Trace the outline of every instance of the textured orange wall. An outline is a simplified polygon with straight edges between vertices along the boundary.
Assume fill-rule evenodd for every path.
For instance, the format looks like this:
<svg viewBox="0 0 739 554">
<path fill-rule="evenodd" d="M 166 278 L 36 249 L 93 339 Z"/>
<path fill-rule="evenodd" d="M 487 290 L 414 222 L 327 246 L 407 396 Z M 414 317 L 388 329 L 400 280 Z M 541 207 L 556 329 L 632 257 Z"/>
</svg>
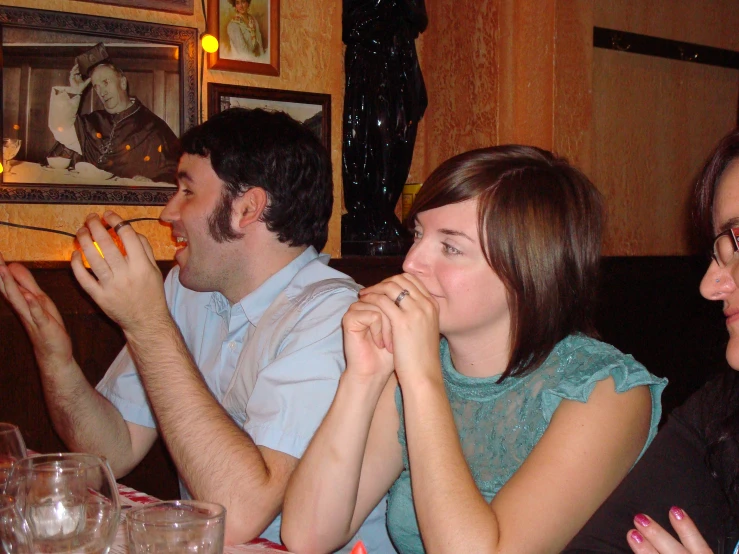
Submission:
<svg viewBox="0 0 739 554">
<path fill-rule="evenodd" d="M 739 7 L 736 0 L 650 0 L 646 2 L 635 0 L 594 1 L 593 9 L 595 25 L 676 40 L 735 50 L 739 50 L 739 36 L 736 31 L 739 22 Z"/>
<path fill-rule="evenodd" d="M 417 43 L 419 57 L 429 97 L 429 106 L 420 125 L 409 181 L 422 181 L 441 162 L 458 153 L 495 142 L 497 129 L 497 50 L 495 46 L 497 22 L 499 15 L 498 2 L 491 0 L 426 0 L 426 6 L 430 24 Z"/>
<path fill-rule="evenodd" d="M 422 181 L 440 163 L 453 155 L 470 149 L 510 142 L 528 143 L 559 151 L 581 165 L 589 164 L 591 62 L 592 56 L 592 0 L 427 0 L 426 4 L 430 20 L 429 27 L 417 42 L 421 64 L 426 81 L 430 104 L 420 130 L 409 181 Z"/>
<path fill-rule="evenodd" d="M 418 41 L 421 63 L 428 90 L 430 104 L 420 130 L 409 181 L 422 181 L 439 163 L 456 154 L 470 149 L 511 142 L 530 144 L 559 151 L 581 165 L 589 165 L 591 112 L 592 0 L 426 0 L 430 26 Z"/>
<path fill-rule="evenodd" d="M 280 77 L 271 77 L 222 71 L 205 71 L 204 81 L 250 86 L 328 93 L 332 95 L 332 159 L 334 166 L 335 202 L 326 252 L 338 257 L 340 250 L 341 177 L 341 113 L 343 102 L 343 51 L 341 37 L 341 2 L 337 0 L 281 0 L 281 44 Z M 189 16 L 67 0 L 2 0 L 0 4 L 146 21 L 205 29 L 200 0 L 195 0 L 195 15 Z M 72 251 L 72 240 L 58 235 L 13 229 L 0 226 L 0 251 L 9 260 L 68 260 Z M 48 227 L 73 232 L 82 224 L 86 215 L 92 211 L 100 213 L 109 206 L 0 204 L 0 219 L 23 224 Z M 168 229 L 154 222 L 135 223 L 139 230 L 148 236 L 159 259 L 171 259 L 174 251 Z M 124 217 L 146 216 L 157 217 L 162 207 L 133 207 L 113 207 Z M 205 87 L 202 100 L 207 104 Z"/>
<path fill-rule="evenodd" d="M 553 138 L 552 149 L 589 174 L 591 167 L 592 111 L 592 60 L 593 52 L 592 43 L 593 9 L 592 0 L 559 0 L 556 7 L 554 32 L 556 36 L 555 44 L 553 114 Z"/>
<path fill-rule="evenodd" d="M 645 2 L 630 0 L 426 0 L 431 23 L 419 42 L 422 66 L 429 91 L 430 106 L 420 132 L 409 181 L 422 181 L 440 162 L 461 151 L 498 143 L 523 142 L 554 150 L 584 170 L 607 197 L 608 222 L 604 252 L 609 255 L 673 255 L 690 253 L 686 212 L 690 180 L 713 143 L 736 122 L 737 72 L 592 48 L 592 29 L 595 25 L 730 49 L 739 50 L 739 4 L 734 0 L 652 0 Z"/>
<path fill-rule="evenodd" d="M 688 210 L 691 184 L 705 157 L 718 139 L 736 125 L 739 74 L 734 70 L 599 49 L 594 49 L 593 70 L 592 178 L 606 196 L 608 216 L 604 253 L 610 255 L 684 255 L 692 252 L 689 239 L 690 225 Z M 733 0 L 704 1 L 700 0 L 653 0 L 645 3 L 622 0 L 594 3 L 594 25 L 729 49 L 739 50 L 739 5 Z"/>
</svg>

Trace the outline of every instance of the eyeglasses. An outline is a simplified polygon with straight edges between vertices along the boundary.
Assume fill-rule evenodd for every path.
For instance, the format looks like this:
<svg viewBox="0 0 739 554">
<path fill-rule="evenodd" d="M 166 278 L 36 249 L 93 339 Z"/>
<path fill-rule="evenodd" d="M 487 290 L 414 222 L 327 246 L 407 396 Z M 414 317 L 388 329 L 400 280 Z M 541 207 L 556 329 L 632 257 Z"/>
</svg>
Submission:
<svg viewBox="0 0 739 554">
<path fill-rule="evenodd" d="M 739 249 L 739 244 L 738 240 L 739 234 L 739 228 L 731 228 L 717 235 L 714 239 L 712 256 L 721 269 L 727 266 L 734 260 L 734 255 Z"/>
</svg>

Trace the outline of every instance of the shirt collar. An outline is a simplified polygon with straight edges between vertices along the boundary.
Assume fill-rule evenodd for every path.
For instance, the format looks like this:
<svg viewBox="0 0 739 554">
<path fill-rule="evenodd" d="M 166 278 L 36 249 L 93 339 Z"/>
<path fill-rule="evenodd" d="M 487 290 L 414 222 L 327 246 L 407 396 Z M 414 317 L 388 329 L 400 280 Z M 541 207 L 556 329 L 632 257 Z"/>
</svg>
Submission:
<svg viewBox="0 0 739 554">
<path fill-rule="evenodd" d="M 310 246 L 297 257 L 263 283 L 255 290 L 242 299 L 232 307 L 226 298 L 220 292 L 213 292 L 208 307 L 219 315 L 228 323 L 232 308 L 241 307 L 250 323 L 256 327 L 262 315 L 282 291 L 286 289 L 289 284 L 301 269 L 319 256 L 314 247 Z"/>
</svg>

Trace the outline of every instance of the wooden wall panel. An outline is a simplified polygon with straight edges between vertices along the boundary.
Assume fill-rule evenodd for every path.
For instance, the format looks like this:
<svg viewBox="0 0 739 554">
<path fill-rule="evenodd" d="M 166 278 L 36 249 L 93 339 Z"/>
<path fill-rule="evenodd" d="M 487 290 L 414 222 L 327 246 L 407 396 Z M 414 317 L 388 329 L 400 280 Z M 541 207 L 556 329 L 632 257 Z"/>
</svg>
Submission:
<svg viewBox="0 0 739 554">
<path fill-rule="evenodd" d="M 498 84 L 497 70 L 499 50 L 496 45 L 499 13 L 499 2 L 495 0 L 428 0 L 426 4 L 430 24 L 418 41 L 423 73 L 429 97 L 429 106 L 423 119 L 416 144 L 414 164 L 411 170 L 411 181 L 421 181 L 443 161 L 460 152 L 496 143 L 498 122 Z"/>
<path fill-rule="evenodd" d="M 593 13 L 596 26 L 649 35 L 669 39 L 728 49 L 739 49 L 739 36 L 736 31 L 739 25 L 739 7 L 736 0 L 651 0 L 647 1 L 631 0 L 593 1 Z"/>
<path fill-rule="evenodd" d="M 670 255 L 691 253 L 689 236 L 691 225 L 687 212 L 690 185 L 702 162 L 719 138 L 736 125 L 736 113 L 739 96 L 739 71 L 724 69 L 639 55 L 594 49 L 592 70 L 593 92 L 592 177 L 607 197 L 609 218 L 604 253 L 611 255 Z M 596 26 L 732 50 L 739 50 L 739 4 L 734 0 L 651 0 L 647 3 L 628 0 L 593 2 L 593 19 Z"/>
<path fill-rule="evenodd" d="M 608 218 L 604 249 L 605 255 L 683 255 L 691 252 L 690 237 L 689 202 L 691 185 L 707 154 L 717 141 L 736 125 L 739 71 L 610 50 L 595 49 L 593 68 L 593 180 L 606 197 Z"/>
</svg>

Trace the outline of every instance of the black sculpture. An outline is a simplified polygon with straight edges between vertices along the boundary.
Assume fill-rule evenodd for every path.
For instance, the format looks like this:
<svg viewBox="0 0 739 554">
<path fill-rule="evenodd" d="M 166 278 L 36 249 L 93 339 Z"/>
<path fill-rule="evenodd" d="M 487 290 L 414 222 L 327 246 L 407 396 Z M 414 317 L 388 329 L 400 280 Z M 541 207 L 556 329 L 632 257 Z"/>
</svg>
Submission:
<svg viewBox="0 0 739 554">
<path fill-rule="evenodd" d="M 343 0 L 343 40 L 346 45 L 345 62 L 346 77 L 343 122 L 343 166 L 342 171 L 345 205 L 348 212 L 342 218 L 342 255 L 399 255 L 405 253 L 411 241 L 410 233 L 403 227 L 394 214 L 394 209 L 409 173 L 418 125 L 427 105 L 426 91 L 417 56 L 415 40 L 428 24 L 424 0 Z"/>
</svg>

